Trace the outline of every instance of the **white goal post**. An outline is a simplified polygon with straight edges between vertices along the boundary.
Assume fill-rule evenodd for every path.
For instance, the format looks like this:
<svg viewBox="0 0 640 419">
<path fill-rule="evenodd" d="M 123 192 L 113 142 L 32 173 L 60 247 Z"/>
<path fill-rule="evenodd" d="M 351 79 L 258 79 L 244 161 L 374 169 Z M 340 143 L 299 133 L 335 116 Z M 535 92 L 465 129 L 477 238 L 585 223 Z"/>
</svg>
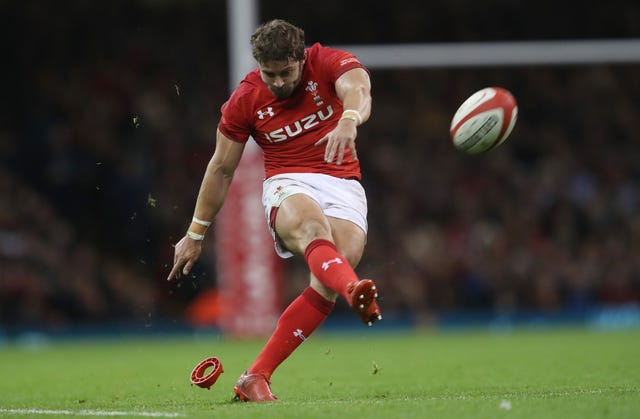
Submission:
<svg viewBox="0 0 640 419">
<path fill-rule="evenodd" d="M 556 65 L 634 63 L 640 62 L 640 38 L 628 38 L 626 39 L 594 39 L 588 40 L 566 39 L 539 41 L 508 41 L 453 43 L 366 44 L 330 45 L 333 47 L 349 51 L 357 56 L 363 64 L 372 69 L 414 68 L 499 66 L 538 65 Z M 230 89 L 234 88 L 246 72 L 255 66 L 249 50 L 249 38 L 259 20 L 258 0 L 227 0 L 230 56 Z"/>
<path fill-rule="evenodd" d="M 594 40 L 511 41 L 507 42 L 443 43 L 371 45 L 335 45 L 334 47 L 347 50 L 356 55 L 363 64 L 372 69 L 453 67 L 541 65 L 561 65 L 640 62 L 640 39 L 600 39 Z"/>
</svg>

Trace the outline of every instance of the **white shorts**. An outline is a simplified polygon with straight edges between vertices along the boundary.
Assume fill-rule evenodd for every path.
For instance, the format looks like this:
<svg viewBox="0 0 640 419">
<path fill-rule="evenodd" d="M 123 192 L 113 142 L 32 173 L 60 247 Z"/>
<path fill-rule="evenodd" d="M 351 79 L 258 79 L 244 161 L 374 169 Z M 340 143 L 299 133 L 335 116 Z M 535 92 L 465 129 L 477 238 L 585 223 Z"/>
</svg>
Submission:
<svg viewBox="0 0 640 419">
<path fill-rule="evenodd" d="M 275 225 L 274 209 L 279 207 L 287 197 L 300 193 L 308 196 L 318 203 L 325 215 L 350 221 L 362 229 L 366 234 L 368 229 L 367 220 L 367 201 L 364 189 L 358 180 L 337 178 L 329 175 L 313 173 L 293 173 L 277 175 L 267 179 L 263 183 L 263 189 L 262 200 L 269 229 L 274 240 L 277 254 L 283 258 L 293 257 L 293 253 L 282 247 L 274 229 Z"/>
</svg>

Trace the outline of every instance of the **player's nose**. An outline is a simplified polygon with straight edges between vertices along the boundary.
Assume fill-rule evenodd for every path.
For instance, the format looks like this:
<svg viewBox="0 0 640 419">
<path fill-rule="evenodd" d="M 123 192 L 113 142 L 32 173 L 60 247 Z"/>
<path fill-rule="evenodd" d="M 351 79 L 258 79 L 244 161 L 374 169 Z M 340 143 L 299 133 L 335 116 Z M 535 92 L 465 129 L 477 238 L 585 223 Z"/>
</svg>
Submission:
<svg viewBox="0 0 640 419">
<path fill-rule="evenodd" d="M 279 88 L 283 86 L 284 86 L 285 83 L 283 78 L 279 77 L 276 77 L 273 82 L 273 86 Z"/>
</svg>

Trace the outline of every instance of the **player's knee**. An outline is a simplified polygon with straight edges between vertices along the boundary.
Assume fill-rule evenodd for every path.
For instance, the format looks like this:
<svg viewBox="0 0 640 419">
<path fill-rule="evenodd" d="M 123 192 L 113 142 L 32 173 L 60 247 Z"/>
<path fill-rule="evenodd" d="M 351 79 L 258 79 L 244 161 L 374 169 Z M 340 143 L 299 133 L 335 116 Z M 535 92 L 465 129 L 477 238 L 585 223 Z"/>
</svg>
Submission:
<svg viewBox="0 0 640 419">
<path fill-rule="evenodd" d="M 316 239 L 325 239 L 333 241 L 331 233 L 331 229 L 329 224 L 326 220 L 320 219 L 309 219 L 302 222 L 300 228 L 301 234 L 308 243 Z"/>
<path fill-rule="evenodd" d="M 325 239 L 333 242 L 333 240 L 329 226 L 320 221 L 311 219 L 302 221 L 296 225 L 292 225 L 289 229 L 278 233 L 279 236 L 287 247 L 292 250 L 302 254 L 310 243 L 317 239 Z"/>
<path fill-rule="evenodd" d="M 348 252 L 342 254 L 344 257 L 349 263 L 353 268 L 357 267 L 361 259 L 361 254 L 356 255 L 352 253 Z"/>
<path fill-rule="evenodd" d="M 350 265 L 354 268 L 358 265 L 362 257 L 364 248 L 364 244 L 356 240 L 336 240 L 336 246 L 340 254 L 347 260 Z"/>
</svg>

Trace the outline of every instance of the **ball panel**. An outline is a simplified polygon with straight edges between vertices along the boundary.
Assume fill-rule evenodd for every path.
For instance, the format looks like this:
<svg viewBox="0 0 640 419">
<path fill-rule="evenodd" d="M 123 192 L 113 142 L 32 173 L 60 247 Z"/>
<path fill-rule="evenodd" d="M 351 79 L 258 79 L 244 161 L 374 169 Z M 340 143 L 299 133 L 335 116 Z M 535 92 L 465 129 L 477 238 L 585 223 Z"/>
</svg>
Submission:
<svg viewBox="0 0 640 419">
<path fill-rule="evenodd" d="M 475 93 L 462 103 L 453 117 L 450 129 L 452 129 L 461 122 L 467 117 L 482 104 L 487 102 L 493 98 L 496 94 L 496 90 L 492 88 L 485 88 Z"/>
<path fill-rule="evenodd" d="M 454 144 L 459 149 L 471 153 L 479 153 L 494 145 L 498 139 L 502 128 L 503 112 L 501 108 L 494 108 L 478 114 L 473 114 L 460 125 L 456 131 L 454 137 Z"/>
<path fill-rule="evenodd" d="M 518 109 L 516 105 L 510 114 L 507 115 L 507 119 L 502 123 L 505 127 L 503 131 L 500 136 L 499 142 L 496 146 L 500 144 L 506 140 L 511 133 L 515 125 L 517 118 Z"/>
</svg>

